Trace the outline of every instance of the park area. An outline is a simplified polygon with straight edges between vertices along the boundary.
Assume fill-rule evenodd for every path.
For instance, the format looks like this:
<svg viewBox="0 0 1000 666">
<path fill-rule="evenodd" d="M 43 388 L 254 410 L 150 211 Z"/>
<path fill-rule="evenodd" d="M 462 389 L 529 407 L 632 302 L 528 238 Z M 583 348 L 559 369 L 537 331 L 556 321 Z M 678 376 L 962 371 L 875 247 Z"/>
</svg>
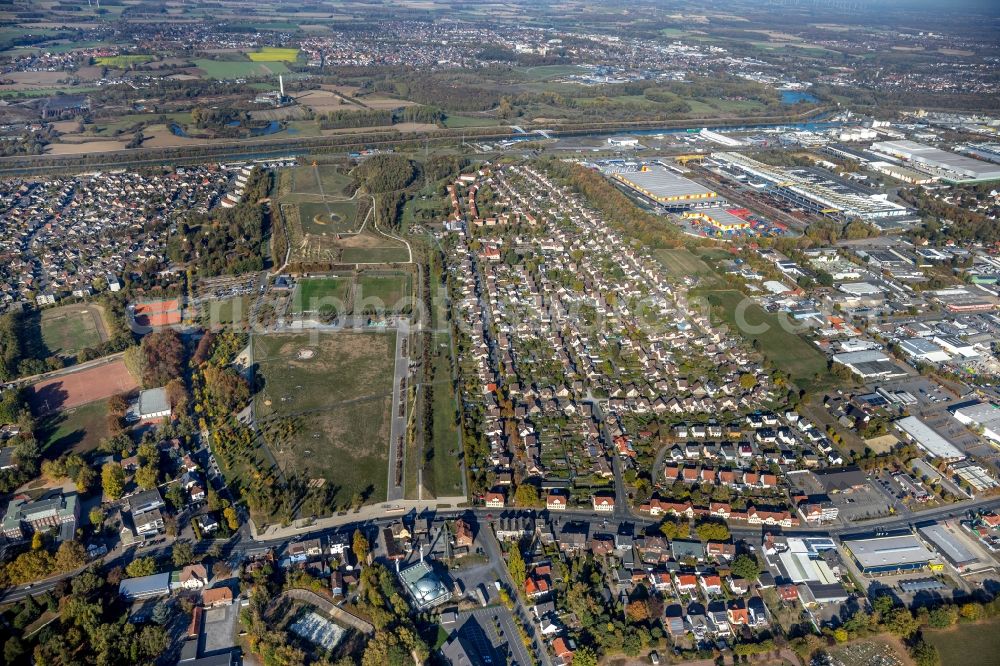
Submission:
<svg viewBox="0 0 1000 666">
<path fill-rule="evenodd" d="M 107 327 L 99 305 L 94 304 L 61 306 L 42 311 L 40 315 L 40 326 L 42 340 L 50 355 L 74 356 L 83 349 L 96 347 L 108 339 Z"/>
<path fill-rule="evenodd" d="M 332 485 L 335 504 L 347 506 L 356 495 L 367 502 L 382 501 L 386 498 L 389 434 L 394 376 L 395 334 L 347 332 L 320 334 L 281 334 L 254 337 L 252 358 L 263 386 L 255 397 L 255 411 L 258 424 L 277 463 L 286 474 L 299 474 Z"/>
</svg>

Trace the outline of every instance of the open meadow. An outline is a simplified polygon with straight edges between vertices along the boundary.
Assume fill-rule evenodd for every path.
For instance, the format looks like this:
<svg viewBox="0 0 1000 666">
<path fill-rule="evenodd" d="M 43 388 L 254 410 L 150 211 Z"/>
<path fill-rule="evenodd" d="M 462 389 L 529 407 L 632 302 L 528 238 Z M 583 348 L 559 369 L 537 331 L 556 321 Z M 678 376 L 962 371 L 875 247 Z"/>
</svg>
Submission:
<svg viewBox="0 0 1000 666">
<path fill-rule="evenodd" d="M 836 382 L 835 378 L 829 373 L 825 357 L 812 345 L 797 334 L 785 328 L 779 316 L 768 312 L 738 291 L 731 290 L 705 292 L 710 305 L 721 313 L 724 322 L 729 325 L 732 332 L 741 335 L 753 343 L 774 366 L 786 372 L 799 387 L 811 390 L 830 386 Z"/>
<path fill-rule="evenodd" d="M 254 339 L 254 358 L 263 386 L 255 397 L 256 417 L 273 456 L 285 474 L 301 474 L 333 485 L 336 504 L 347 505 L 357 493 L 369 501 L 383 501 L 386 493 L 389 435 L 394 369 L 395 334 L 346 332 L 320 334 L 315 339 L 308 333 L 259 336 Z"/>
</svg>

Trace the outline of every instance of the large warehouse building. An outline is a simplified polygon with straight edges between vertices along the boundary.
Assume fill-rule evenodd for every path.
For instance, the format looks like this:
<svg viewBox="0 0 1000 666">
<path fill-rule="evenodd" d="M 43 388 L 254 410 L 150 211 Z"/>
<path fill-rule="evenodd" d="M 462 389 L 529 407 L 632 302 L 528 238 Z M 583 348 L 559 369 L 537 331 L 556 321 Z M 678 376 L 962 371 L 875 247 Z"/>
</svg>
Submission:
<svg viewBox="0 0 1000 666">
<path fill-rule="evenodd" d="M 843 545 L 845 549 L 854 559 L 863 574 L 880 574 L 921 569 L 927 567 L 935 557 L 934 553 L 927 548 L 911 533 L 901 535 L 877 537 L 844 541 Z"/>
<path fill-rule="evenodd" d="M 719 195 L 707 187 L 676 174 L 661 165 L 644 165 L 637 171 L 619 171 L 610 174 L 612 178 L 622 183 L 651 200 L 669 209 L 682 209 L 706 206 L 719 203 Z"/>
<path fill-rule="evenodd" d="M 909 416 L 895 421 L 895 426 L 921 449 L 933 457 L 949 461 L 963 460 L 966 456 L 950 442 L 929 426 L 915 416 Z"/>
<path fill-rule="evenodd" d="M 872 150 L 904 161 L 917 168 L 939 176 L 946 182 L 955 183 L 973 183 L 1000 180 L 1000 166 L 949 152 L 927 145 L 905 140 L 877 142 L 872 145 Z"/>
</svg>

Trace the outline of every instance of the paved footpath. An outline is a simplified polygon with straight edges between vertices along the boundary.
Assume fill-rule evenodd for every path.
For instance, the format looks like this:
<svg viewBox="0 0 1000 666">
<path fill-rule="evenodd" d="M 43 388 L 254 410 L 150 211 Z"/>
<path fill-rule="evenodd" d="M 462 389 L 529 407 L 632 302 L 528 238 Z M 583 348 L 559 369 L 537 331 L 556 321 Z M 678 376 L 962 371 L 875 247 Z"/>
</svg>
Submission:
<svg viewBox="0 0 1000 666">
<path fill-rule="evenodd" d="M 269 525 L 260 531 L 251 520 L 250 529 L 254 541 L 269 541 L 277 539 L 286 539 L 312 532 L 339 527 L 344 525 L 382 519 L 392 515 L 404 515 L 414 511 L 418 513 L 428 510 L 456 509 L 468 500 L 462 496 L 454 496 L 427 500 L 399 500 L 375 505 L 365 506 L 356 512 L 350 511 L 343 515 L 337 515 L 311 521 L 297 521 L 285 527 L 279 524 Z"/>
</svg>

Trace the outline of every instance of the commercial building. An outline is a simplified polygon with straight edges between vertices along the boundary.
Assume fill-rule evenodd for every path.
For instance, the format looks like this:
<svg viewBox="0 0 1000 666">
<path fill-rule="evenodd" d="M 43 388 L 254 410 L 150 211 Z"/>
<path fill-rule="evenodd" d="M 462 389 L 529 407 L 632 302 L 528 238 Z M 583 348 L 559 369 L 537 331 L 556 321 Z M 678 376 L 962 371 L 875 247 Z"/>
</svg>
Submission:
<svg viewBox="0 0 1000 666">
<path fill-rule="evenodd" d="M 951 359 L 949 354 L 940 347 L 929 340 L 922 338 L 913 338 L 904 340 L 900 344 L 900 349 L 909 356 L 916 361 L 935 363 L 945 362 Z"/>
<path fill-rule="evenodd" d="M 863 379 L 868 381 L 880 379 L 885 380 L 906 377 L 908 373 L 895 363 L 883 352 L 876 350 L 867 350 L 833 355 L 832 360 L 845 366 Z"/>
<path fill-rule="evenodd" d="M 906 140 L 872 143 L 872 150 L 885 155 L 902 160 L 912 166 L 938 176 L 943 180 L 950 183 L 973 183 L 1000 180 L 1000 166 L 949 152 L 930 146 Z"/>
<path fill-rule="evenodd" d="M 731 233 L 736 231 L 749 229 L 751 225 L 748 221 L 731 213 L 727 210 L 719 207 L 711 207 L 694 211 L 687 211 L 682 213 L 683 218 L 691 220 L 697 220 L 705 223 L 716 231 L 724 233 Z"/>
<path fill-rule="evenodd" d="M 606 140 L 609 146 L 619 148 L 631 148 L 633 149 L 641 147 L 637 138 L 629 136 L 619 136 L 617 137 L 610 137 Z"/>
<path fill-rule="evenodd" d="M 971 404 L 965 403 L 952 407 L 950 411 L 957 420 L 963 424 L 982 429 L 982 435 L 996 442 L 1000 442 L 1000 406 L 989 403 L 976 402 Z"/>
<path fill-rule="evenodd" d="M 60 532 L 62 538 L 67 536 L 71 539 L 75 531 L 80 509 L 77 494 L 73 493 L 64 494 L 58 493 L 35 501 L 22 497 L 13 498 L 8 506 L 1 525 L 3 535 L 9 539 L 21 539 L 35 532 L 55 528 Z"/>
<path fill-rule="evenodd" d="M 893 424 L 920 448 L 931 456 L 949 461 L 963 460 L 966 456 L 950 442 L 918 418 L 914 416 L 908 416 L 897 421 Z"/>
<path fill-rule="evenodd" d="M 843 546 L 847 553 L 853 557 L 863 574 L 879 574 L 922 569 L 928 566 L 936 555 L 927 548 L 911 533 L 901 535 L 877 537 L 844 541 Z"/>
<path fill-rule="evenodd" d="M 706 206 L 720 201 L 717 193 L 702 185 L 674 173 L 663 166 L 655 165 L 644 165 L 635 171 L 623 171 L 611 174 L 611 177 L 653 201 L 668 208 L 682 209 L 698 206 Z"/>
<path fill-rule="evenodd" d="M 811 176 L 810 172 L 800 169 L 789 169 L 772 166 L 738 153 L 728 152 L 712 153 L 712 160 L 724 168 L 743 173 L 764 183 L 769 192 L 809 211 L 842 220 L 859 219 L 872 222 L 883 219 L 905 218 L 913 213 L 905 206 L 888 200 L 885 194 L 864 194 L 845 186 Z"/>
<path fill-rule="evenodd" d="M 919 527 L 918 531 L 922 538 L 934 547 L 951 564 L 957 569 L 962 570 L 977 562 L 978 558 L 970 551 L 963 541 L 963 537 L 957 534 L 945 524 L 935 523 L 935 524 Z"/>
</svg>

